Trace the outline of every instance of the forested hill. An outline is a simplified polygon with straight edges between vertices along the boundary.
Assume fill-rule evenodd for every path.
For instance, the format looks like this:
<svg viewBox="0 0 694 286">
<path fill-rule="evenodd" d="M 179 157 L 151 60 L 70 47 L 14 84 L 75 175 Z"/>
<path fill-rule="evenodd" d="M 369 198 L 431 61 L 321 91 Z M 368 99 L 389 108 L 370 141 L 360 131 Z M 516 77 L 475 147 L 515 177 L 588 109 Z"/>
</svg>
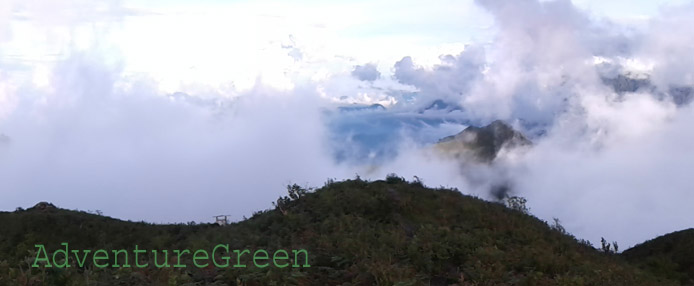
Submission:
<svg viewBox="0 0 694 286">
<path fill-rule="evenodd" d="M 627 260 L 659 276 L 680 281 L 684 285 L 694 285 L 694 229 L 688 229 L 664 235 L 633 247 L 622 254 Z"/>
<path fill-rule="evenodd" d="M 258 212 L 249 219 L 226 226 L 185 224 L 177 225 L 158 225 L 123 221 L 84 212 L 61 209 L 45 202 L 31 209 L 0 213 L 0 285 L 630 285 L 677 285 L 676 281 L 665 280 L 629 264 L 616 254 L 603 253 L 563 232 L 561 227 L 553 227 L 523 211 L 522 204 L 512 208 L 461 194 L 457 190 L 425 188 L 418 182 L 407 182 L 395 176 L 389 176 L 386 180 L 369 182 L 360 179 L 328 183 L 318 190 L 307 190 L 294 186 L 288 187 L 289 195 L 278 200 L 273 209 Z M 257 267 L 250 263 L 246 268 L 206 266 L 201 268 L 194 266 L 189 255 L 183 258 L 184 268 L 131 267 L 127 268 L 95 267 L 91 263 L 81 266 L 71 256 L 68 261 L 70 268 L 30 267 L 40 253 L 34 245 L 43 243 L 50 257 L 62 242 L 69 242 L 70 250 L 123 249 L 131 250 L 136 244 L 142 249 L 210 249 L 219 244 L 228 244 L 230 249 L 263 249 L 271 253 L 279 249 L 305 249 L 308 254 L 307 262 L 296 267 L 296 258 L 291 267 Z"/>
</svg>

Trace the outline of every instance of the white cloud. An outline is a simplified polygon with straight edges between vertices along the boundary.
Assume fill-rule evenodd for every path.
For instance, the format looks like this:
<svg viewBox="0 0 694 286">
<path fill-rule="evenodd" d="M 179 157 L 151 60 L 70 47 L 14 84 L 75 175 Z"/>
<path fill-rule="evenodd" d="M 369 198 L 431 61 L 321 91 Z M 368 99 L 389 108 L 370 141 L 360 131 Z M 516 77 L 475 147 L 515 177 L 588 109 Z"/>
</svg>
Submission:
<svg viewBox="0 0 694 286">
<path fill-rule="evenodd" d="M 214 108 L 177 97 L 169 97 L 147 87 L 147 83 L 123 90 L 116 84 L 122 78 L 118 71 L 99 63 L 99 57 L 84 56 L 70 58 L 56 68 L 52 84 L 56 89 L 35 99 L 25 99 L 14 114 L 0 125 L 12 138 L 12 145 L 0 162 L 0 174 L 5 196 L 3 205 L 28 205 L 45 199 L 64 207 L 79 208 L 99 208 L 111 215 L 122 218 L 161 221 L 207 220 L 209 215 L 229 212 L 237 218 L 264 207 L 284 192 L 283 186 L 290 182 L 318 184 L 330 177 L 352 175 L 341 171 L 333 162 L 323 140 L 325 131 L 320 119 L 319 99 L 310 88 L 298 89 L 292 94 L 260 86 L 243 94 L 236 100 Z"/>
</svg>

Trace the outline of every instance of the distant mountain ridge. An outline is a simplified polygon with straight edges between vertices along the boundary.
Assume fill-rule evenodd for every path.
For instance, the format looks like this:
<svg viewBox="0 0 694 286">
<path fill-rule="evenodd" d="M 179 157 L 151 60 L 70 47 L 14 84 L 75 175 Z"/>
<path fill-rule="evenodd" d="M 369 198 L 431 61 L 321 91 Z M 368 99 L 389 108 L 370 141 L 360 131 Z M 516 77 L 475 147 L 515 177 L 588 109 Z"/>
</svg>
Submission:
<svg viewBox="0 0 694 286">
<path fill-rule="evenodd" d="M 690 86 L 683 86 L 671 85 L 663 90 L 659 90 L 651 81 L 650 76 L 636 76 L 626 73 L 628 74 L 619 74 L 612 76 L 602 76 L 601 79 L 604 84 L 612 88 L 615 93 L 622 95 L 626 93 L 630 93 L 642 91 L 648 92 L 652 94 L 660 100 L 668 98 L 678 106 L 684 106 L 690 104 L 694 99 L 694 87 Z"/>
<path fill-rule="evenodd" d="M 457 158 L 464 156 L 470 157 L 478 160 L 482 162 L 492 162 L 504 148 L 510 148 L 508 149 L 532 145 L 532 142 L 525 137 L 522 133 L 513 129 L 513 128 L 499 119 L 485 126 L 481 127 L 469 126 L 461 132 L 455 135 L 443 138 L 436 144 L 436 148 Z"/>
<path fill-rule="evenodd" d="M 387 109 L 382 105 L 380 104 L 363 105 L 361 104 L 354 104 L 350 105 L 337 107 L 340 112 L 345 112 L 364 111 L 382 111 Z"/>
<path fill-rule="evenodd" d="M 443 111 L 448 112 L 459 111 L 463 111 L 463 107 L 458 104 L 447 102 L 441 99 L 437 99 L 430 103 L 427 107 L 426 107 L 419 111 L 419 113 L 423 113 L 429 111 Z"/>
</svg>

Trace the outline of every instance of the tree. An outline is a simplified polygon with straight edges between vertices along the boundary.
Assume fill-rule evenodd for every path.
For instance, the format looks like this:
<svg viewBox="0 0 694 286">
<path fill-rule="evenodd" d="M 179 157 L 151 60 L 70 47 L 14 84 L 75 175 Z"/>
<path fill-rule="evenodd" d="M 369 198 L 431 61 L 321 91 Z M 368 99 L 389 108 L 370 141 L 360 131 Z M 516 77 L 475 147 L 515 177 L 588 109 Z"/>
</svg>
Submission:
<svg viewBox="0 0 694 286">
<path fill-rule="evenodd" d="M 386 182 L 389 184 L 393 184 L 404 183 L 405 181 L 405 179 L 401 177 L 394 173 L 391 173 L 386 175 Z"/>
<path fill-rule="evenodd" d="M 274 201 L 273 204 L 283 215 L 287 215 L 289 204 L 289 203 L 291 200 L 289 197 L 285 196 L 284 196 L 277 199 L 276 204 Z"/>
<path fill-rule="evenodd" d="M 617 253 L 619 248 L 618 249 L 618 245 L 616 241 L 614 241 L 611 243 L 607 242 L 607 240 L 603 237 L 601 237 L 601 250 L 605 253 Z"/>
<path fill-rule="evenodd" d="M 288 185 L 287 188 L 288 195 L 291 200 L 296 200 L 305 195 L 308 191 L 306 188 L 302 188 L 302 187 L 296 184 L 291 184 L 293 185 Z"/>
<path fill-rule="evenodd" d="M 288 195 L 278 198 L 276 202 L 273 202 L 273 205 L 282 212 L 283 215 L 286 215 L 290 206 L 290 202 L 297 200 L 302 197 L 306 195 L 311 189 L 304 188 L 295 183 L 291 185 L 287 185 L 287 191 Z"/>
<path fill-rule="evenodd" d="M 506 206 L 511 209 L 519 211 L 523 213 L 528 214 L 529 210 L 526 205 L 527 201 L 525 198 L 516 196 L 512 196 L 514 197 L 507 197 L 506 202 Z"/>
<path fill-rule="evenodd" d="M 555 230 L 563 234 L 568 234 L 566 230 L 561 224 L 560 220 L 557 218 L 553 218 L 553 223 L 550 227 Z"/>
</svg>

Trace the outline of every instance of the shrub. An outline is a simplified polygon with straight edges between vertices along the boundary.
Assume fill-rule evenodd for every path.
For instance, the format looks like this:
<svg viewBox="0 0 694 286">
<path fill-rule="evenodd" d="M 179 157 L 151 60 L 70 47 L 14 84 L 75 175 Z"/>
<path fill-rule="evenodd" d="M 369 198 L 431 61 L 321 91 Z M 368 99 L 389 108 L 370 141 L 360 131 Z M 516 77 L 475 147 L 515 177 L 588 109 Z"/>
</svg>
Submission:
<svg viewBox="0 0 694 286">
<path fill-rule="evenodd" d="M 402 183 L 406 182 L 404 178 L 400 177 L 396 174 L 395 173 L 391 173 L 386 176 L 386 183 L 391 184 L 395 184 Z"/>
<path fill-rule="evenodd" d="M 614 241 L 611 243 L 607 242 L 607 241 L 603 236 L 601 239 L 601 250 L 605 253 L 617 253 L 618 251 L 618 245 L 616 241 Z"/>
<path fill-rule="evenodd" d="M 550 227 L 554 230 L 555 230 L 563 234 L 568 234 L 566 230 L 561 224 L 559 219 L 557 218 L 553 218 L 553 223 Z"/>
<path fill-rule="evenodd" d="M 526 205 L 527 201 L 525 198 L 516 196 L 512 196 L 514 197 L 507 197 L 506 202 L 506 206 L 511 209 L 527 214 L 529 213 L 529 210 Z"/>
</svg>

